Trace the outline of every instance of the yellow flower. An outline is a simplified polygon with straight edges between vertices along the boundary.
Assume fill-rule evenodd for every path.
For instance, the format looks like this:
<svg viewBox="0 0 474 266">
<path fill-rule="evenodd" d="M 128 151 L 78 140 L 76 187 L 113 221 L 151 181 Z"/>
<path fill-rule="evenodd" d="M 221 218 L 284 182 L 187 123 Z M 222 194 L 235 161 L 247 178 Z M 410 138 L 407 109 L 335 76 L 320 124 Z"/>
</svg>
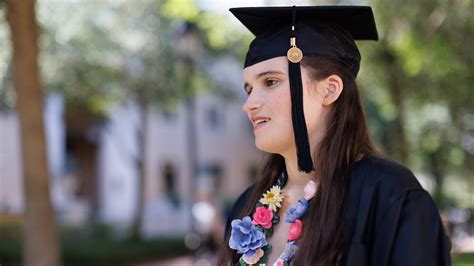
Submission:
<svg viewBox="0 0 474 266">
<path fill-rule="evenodd" d="M 279 204 L 283 201 L 284 195 L 283 197 L 282 191 L 279 186 L 275 185 L 263 195 L 259 202 L 265 205 L 266 205 L 275 212 L 277 207 L 280 208 L 282 204 Z"/>
</svg>

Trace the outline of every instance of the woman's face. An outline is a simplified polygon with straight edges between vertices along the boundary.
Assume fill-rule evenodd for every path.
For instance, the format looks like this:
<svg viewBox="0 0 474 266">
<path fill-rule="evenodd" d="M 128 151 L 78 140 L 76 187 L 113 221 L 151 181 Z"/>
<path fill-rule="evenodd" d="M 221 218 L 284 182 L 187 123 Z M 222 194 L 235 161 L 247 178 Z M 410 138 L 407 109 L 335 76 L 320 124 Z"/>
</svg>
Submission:
<svg viewBox="0 0 474 266">
<path fill-rule="evenodd" d="M 245 90 L 249 95 L 243 107 L 254 127 L 255 141 L 257 148 L 266 152 L 279 154 L 283 156 L 287 154 L 295 154 L 295 146 L 291 112 L 291 99 L 288 72 L 288 62 L 287 58 L 282 56 L 263 61 L 244 69 Z M 313 150 L 317 142 L 323 134 L 323 123 L 326 111 L 323 105 L 323 97 L 321 91 L 323 84 L 310 79 L 305 68 L 301 68 L 303 87 L 303 98 L 304 112 L 311 148 Z"/>
</svg>

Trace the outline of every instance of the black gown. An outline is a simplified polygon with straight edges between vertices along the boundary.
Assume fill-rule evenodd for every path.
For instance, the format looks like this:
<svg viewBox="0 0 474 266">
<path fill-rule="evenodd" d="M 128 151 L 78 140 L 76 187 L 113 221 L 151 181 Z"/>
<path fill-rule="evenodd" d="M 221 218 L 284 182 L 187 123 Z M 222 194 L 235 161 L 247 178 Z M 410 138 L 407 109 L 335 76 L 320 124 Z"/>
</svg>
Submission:
<svg viewBox="0 0 474 266">
<path fill-rule="evenodd" d="M 343 265 L 353 266 L 366 265 L 381 266 L 385 265 L 416 266 L 422 266 L 451 265 L 449 240 L 444 230 L 437 207 L 428 193 L 420 185 L 409 169 L 395 163 L 372 155 L 368 155 L 354 164 L 350 179 L 350 193 L 347 207 L 345 233 L 347 242 L 343 256 Z M 250 187 L 237 200 L 229 216 L 226 228 L 226 240 L 229 233 L 230 223 L 233 219 L 242 218 L 237 216 L 250 193 Z"/>
</svg>

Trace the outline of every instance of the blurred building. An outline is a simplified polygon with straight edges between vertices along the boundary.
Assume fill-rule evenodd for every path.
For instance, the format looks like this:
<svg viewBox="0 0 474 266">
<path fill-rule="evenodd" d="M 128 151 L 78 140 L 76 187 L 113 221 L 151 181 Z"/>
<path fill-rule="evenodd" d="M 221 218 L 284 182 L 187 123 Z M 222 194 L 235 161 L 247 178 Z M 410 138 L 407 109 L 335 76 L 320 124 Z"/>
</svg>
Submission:
<svg viewBox="0 0 474 266">
<path fill-rule="evenodd" d="M 148 118 L 149 139 L 145 140 L 149 147 L 145 163 L 146 181 L 145 198 L 146 196 L 144 230 L 151 234 L 163 232 L 181 232 L 190 227 L 190 211 L 195 200 L 206 194 L 215 196 L 215 200 L 229 201 L 235 198 L 256 177 L 258 166 L 262 158 L 261 154 L 254 147 L 252 128 L 248 120 L 242 111 L 240 103 L 220 99 L 216 95 L 206 94 L 196 98 L 196 113 L 189 114 L 183 104 L 171 112 L 152 111 Z M 134 104 L 113 111 L 109 120 L 100 134 L 99 156 L 98 160 L 100 181 L 99 190 L 101 206 L 100 215 L 107 222 L 129 224 L 135 211 L 138 173 L 136 169 L 136 160 L 139 156 L 137 132 L 140 128 L 138 110 Z M 191 172 L 192 166 L 189 160 L 186 116 L 192 115 L 196 121 L 197 167 L 196 173 Z"/>
<path fill-rule="evenodd" d="M 263 156 L 255 149 L 252 127 L 241 107 L 244 99 L 210 91 L 199 94 L 195 99 L 195 109 L 191 114 L 184 103 L 166 111 L 157 107 L 150 108 L 147 120 L 148 137 L 145 141 L 148 148 L 144 161 L 145 175 L 145 191 L 143 233 L 147 236 L 166 234 L 181 234 L 190 230 L 192 209 L 196 200 L 203 200 L 219 205 L 232 202 L 256 177 Z M 138 106 L 133 102 L 111 109 L 108 118 L 102 121 L 87 120 L 77 112 L 67 116 L 61 95 L 50 93 L 45 102 L 45 120 L 49 163 L 51 174 L 51 190 L 52 198 L 61 222 L 71 224 L 83 224 L 93 219 L 120 227 L 129 228 L 135 216 L 139 190 L 138 185 L 139 132 L 142 128 Z M 19 125 L 18 116 L 13 112 L 0 114 L 0 212 L 19 213 L 23 207 Z M 191 115 L 195 123 L 196 168 L 194 172 L 190 161 L 187 117 Z M 208 71 L 223 71 L 227 68 L 217 64 Z M 241 78 L 237 77 L 237 81 L 240 88 Z M 225 60 L 219 64 L 230 65 Z M 232 90 L 239 91 L 234 85 Z"/>
</svg>

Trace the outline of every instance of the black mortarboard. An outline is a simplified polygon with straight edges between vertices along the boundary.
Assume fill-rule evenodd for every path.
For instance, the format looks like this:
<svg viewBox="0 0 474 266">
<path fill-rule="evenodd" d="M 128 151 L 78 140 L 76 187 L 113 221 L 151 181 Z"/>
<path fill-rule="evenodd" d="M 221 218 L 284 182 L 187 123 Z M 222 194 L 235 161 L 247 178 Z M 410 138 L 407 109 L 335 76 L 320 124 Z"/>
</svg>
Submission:
<svg viewBox="0 0 474 266">
<path fill-rule="evenodd" d="M 334 60 L 346 65 L 355 77 L 358 74 L 361 56 L 354 40 L 379 40 L 372 11 L 369 6 L 324 6 L 294 7 L 255 7 L 231 8 L 230 10 L 256 37 L 251 43 L 246 57 L 244 68 L 259 62 L 279 56 L 287 56 L 289 60 L 289 74 L 292 103 L 292 117 L 298 160 L 299 171 L 309 172 L 314 169 L 312 161 L 303 109 L 303 94 L 300 67 L 299 63 L 303 56 L 318 56 Z"/>
</svg>

